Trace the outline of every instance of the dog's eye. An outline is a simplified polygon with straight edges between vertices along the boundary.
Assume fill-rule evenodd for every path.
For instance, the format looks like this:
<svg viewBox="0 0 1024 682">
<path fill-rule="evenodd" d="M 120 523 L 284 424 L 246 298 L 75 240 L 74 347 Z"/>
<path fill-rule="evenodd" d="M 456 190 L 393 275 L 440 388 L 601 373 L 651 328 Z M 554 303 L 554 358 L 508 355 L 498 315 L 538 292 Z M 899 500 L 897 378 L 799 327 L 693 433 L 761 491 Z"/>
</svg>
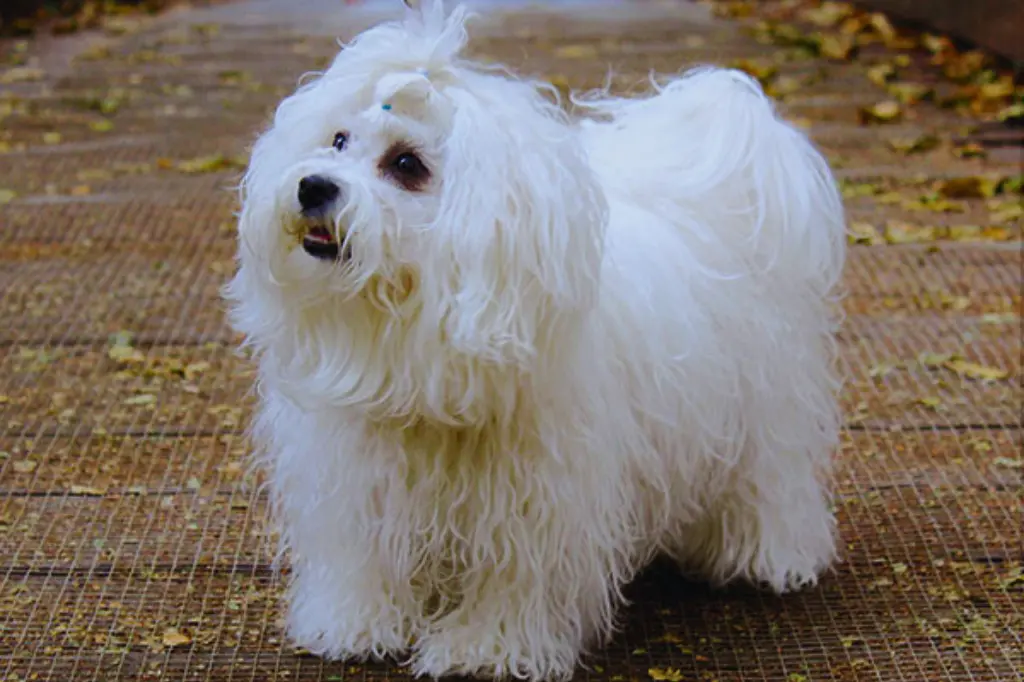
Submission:
<svg viewBox="0 0 1024 682">
<path fill-rule="evenodd" d="M 399 148 L 391 150 L 382 158 L 381 171 L 407 190 L 412 191 L 422 190 L 430 178 L 430 171 L 419 157 L 413 152 Z"/>
<path fill-rule="evenodd" d="M 347 143 L 348 139 L 348 134 L 344 132 L 337 132 L 333 139 L 332 145 L 336 150 L 340 151 L 344 149 Z"/>
<path fill-rule="evenodd" d="M 416 177 L 424 175 L 427 171 L 423 163 L 415 154 L 407 152 L 399 155 L 393 160 L 392 165 L 395 171 L 405 176 Z"/>
</svg>

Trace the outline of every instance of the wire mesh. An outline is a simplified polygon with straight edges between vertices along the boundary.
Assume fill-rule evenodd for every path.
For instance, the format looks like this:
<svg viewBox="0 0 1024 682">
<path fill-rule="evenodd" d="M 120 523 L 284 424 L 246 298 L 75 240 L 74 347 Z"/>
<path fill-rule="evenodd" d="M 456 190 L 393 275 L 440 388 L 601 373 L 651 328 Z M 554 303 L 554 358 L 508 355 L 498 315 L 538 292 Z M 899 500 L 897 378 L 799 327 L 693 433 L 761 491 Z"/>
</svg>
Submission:
<svg viewBox="0 0 1024 682">
<path fill-rule="evenodd" d="M 107 52 L 88 53 L 43 87 L 7 91 L 0 184 L 18 196 L 0 211 L 0 680 L 357 680 L 406 677 L 397 664 L 328 663 L 304 654 L 284 640 L 280 626 L 282 577 L 271 569 L 273 539 L 265 528 L 266 501 L 247 472 L 243 431 L 254 369 L 234 353 L 217 292 L 233 266 L 232 186 L 246 148 L 265 113 L 302 72 L 334 53 L 333 39 L 300 36 L 274 24 L 191 23 L 186 12 L 122 38 Z M 848 320 L 840 340 L 849 381 L 842 397 L 848 420 L 837 457 L 836 504 L 845 559 L 817 589 L 779 598 L 741 587 L 719 590 L 681 580 L 671 567 L 655 565 L 632 586 L 621 635 L 593 656 L 578 678 L 621 682 L 660 677 L 671 680 L 1024 680 L 1024 530 L 1020 304 L 1022 261 L 1016 241 L 854 246 L 846 275 Z M 681 63 L 749 58 L 766 49 L 725 22 L 690 24 L 681 19 L 590 22 L 519 13 L 484 31 L 475 52 L 583 88 L 603 85 L 608 61 L 617 65 L 612 87 L 627 93 L 651 70 L 676 71 Z M 787 104 L 787 114 L 811 120 L 813 134 L 849 182 L 1002 170 L 1000 164 L 969 161 L 941 169 L 900 159 L 856 123 L 850 112 L 876 94 L 854 65 L 802 61 L 780 67 L 795 78 L 829 71 Z M 852 219 L 922 220 L 904 208 L 863 197 L 848 202 Z M 989 209 L 969 200 L 962 215 L 942 221 L 982 222 Z M 949 114 L 931 109 L 909 128 L 949 125 Z M 565 44 L 592 46 L 599 59 L 580 60 L 557 48 Z M 965 377 L 959 362 L 998 370 L 994 378 Z M 130 351 L 112 353 L 119 335 L 131 331 Z"/>
</svg>

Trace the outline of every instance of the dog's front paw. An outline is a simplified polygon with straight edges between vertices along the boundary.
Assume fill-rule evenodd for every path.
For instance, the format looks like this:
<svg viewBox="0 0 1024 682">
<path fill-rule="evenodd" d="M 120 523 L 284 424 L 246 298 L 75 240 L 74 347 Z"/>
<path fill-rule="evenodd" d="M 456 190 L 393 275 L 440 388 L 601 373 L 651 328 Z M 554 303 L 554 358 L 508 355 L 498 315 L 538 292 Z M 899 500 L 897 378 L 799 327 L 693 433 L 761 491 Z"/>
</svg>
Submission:
<svg viewBox="0 0 1024 682">
<path fill-rule="evenodd" d="M 352 594 L 334 599 L 329 592 L 310 590 L 297 586 L 293 589 L 286 625 L 287 634 L 295 645 L 317 655 L 332 659 L 354 659 L 363 660 L 373 657 L 380 658 L 405 651 L 409 648 L 410 627 L 386 594 Z"/>
<path fill-rule="evenodd" d="M 492 623 L 487 627 L 458 626 L 434 631 L 419 642 L 411 665 L 416 676 L 440 677 L 458 675 L 492 679 L 510 677 L 526 680 L 550 682 L 570 679 L 581 653 L 567 641 L 553 641 L 542 636 L 532 637 L 512 634 L 504 623 Z"/>
</svg>

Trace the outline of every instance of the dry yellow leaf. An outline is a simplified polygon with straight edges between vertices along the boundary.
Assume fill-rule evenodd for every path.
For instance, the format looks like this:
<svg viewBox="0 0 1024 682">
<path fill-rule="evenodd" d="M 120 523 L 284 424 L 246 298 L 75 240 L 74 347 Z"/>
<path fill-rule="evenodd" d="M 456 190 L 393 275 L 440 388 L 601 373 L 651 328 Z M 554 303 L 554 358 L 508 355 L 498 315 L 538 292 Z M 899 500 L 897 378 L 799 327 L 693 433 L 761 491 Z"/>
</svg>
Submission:
<svg viewBox="0 0 1024 682">
<path fill-rule="evenodd" d="M 897 32 L 885 15 L 880 13 L 873 13 L 870 17 L 870 24 L 886 44 L 893 42 L 897 37 Z"/>
<path fill-rule="evenodd" d="M 1007 122 L 1011 120 L 1021 119 L 1024 118 L 1024 103 L 1018 103 L 1006 107 L 1000 110 L 997 114 L 997 119 L 1001 122 Z"/>
<path fill-rule="evenodd" d="M 924 99 L 932 94 L 932 89 L 926 85 L 910 82 L 897 82 L 888 84 L 887 90 L 890 95 L 903 104 L 914 104 Z"/>
<path fill-rule="evenodd" d="M 731 62 L 730 66 L 735 69 L 742 71 L 755 78 L 764 86 L 778 73 L 778 66 L 772 62 L 764 59 L 740 59 Z"/>
<path fill-rule="evenodd" d="M 896 75 L 896 69 L 894 65 L 890 63 L 881 63 L 869 68 L 867 72 L 867 76 L 869 80 L 879 86 L 883 86 Z"/>
<path fill-rule="evenodd" d="M 987 151 L 977 143 L 968 143 L 954 148 L 953 151 L 954 156 L 961 158 L 985 158 L 987 155 Z"/>
<path fill-rule="evenodd" d="M 940 53 L 952 48 L 952 43 L 948 38 L 925 33 L 921 36 L 920 41 L 921 46 L 934 54 Z"/>
<path fill-rule="evenodd" d="M 943 363 L 943 366 L 953 371 L 962 376 L 983 381 L 995 381 L 1007 378 L 1009 376 L 1008 372 L 1004 370 L 954 358 Z"/>
<path fill-rule="evenodd" d="M 174 165 L 177 169 L 184 173 L 193 174 L 219 172 L 219 171 L 240 169 L 245 167 L 245 163 L 243 159 L 232 157 L 227 157 L 221 154 L 212 155 L 181 161 Z M 166 167 L 160 158 L 157 163 L 162 167 Z"/>
<path fill-rule="evenodd" d="M 853 8 L 847 3 L 827 0 L 819 6 L 805 9 L 799 14 L 803 19 L 821 28 L 829 28 L 835 26 L 848 17 L 853 13 Z"/>
<path fill-rule="evenodd" d="M 100 132 L 108 132 L 112 130 L 114 126 L 112 122 L 106 119 L 95 121 L 90 122 L 89 126 L 93 131 Z"/>
<path fill-rule="evenodd" d="M 821 55 L 827 58 L 839 61 L 847 60 L 850 56 L 855 44 L 853 36 L 841 34 L 825 34 L 820 37 L 819 44 L 819 51 Z"/>
<path fill-rule="evenodd" d="M 887 242 L 891 244 L 897 244 L 920 243 L 936 241 L 939 235 L 938 229 L 932 226 L 923 226 L 896 220 L 889 220 L 886 224 L 885 237 Z"/>
<path fill-rule="evenodd" d="M 70 492 L 75 495 L 90 496 L 102 496 L 106 494 L 106 489 L 92 486 L 80 485 L 74 484 L 70 486 Z"/>
<path fill-rule="evenodd" d="M 938 184 L 937 189 L 942 196 L 949 198 L 967 199 L 972 198 L 991 198 L 995 193 L 997 182 L 991 178 L 980 176 L 965 176 L 967 177 L 953 178 L 942 181 Z"/>
<path fill-rule="evenodd" d="M 902 114 L 902 108 L 899 102 L 892 100 L 886 100 L 867 107 L 862 108 L 859 112 L 859 119 L 861 124 L 880 123 L 889 123 L 898 120 Z"/>
<path fill-rule="evenodd" d="M 72 187 L 69 192 L 71 196 L 85 196 L 91 194 L 91 190 L 90 186 L 83 184 Z"/>
<path fill-rule="evenodd" d="M 921 153 L 933 150 L 939 146 L 940 140 L 938 136 L 930 133 L 925 133 L 914 137 L 904 137 L 892 138 L 887 141 L 890 147 L 895 151 L 905 154 Z"/>
<path fill-rule="evenodd" d="M 43 134 L 42 139 L 45 144 L 57 144 L 62 141 L 62 137 L 59 132 L 51 131 Z"/>
<path fill-rule="evenodd" d="M 870 223 L 861 221 L 855 221 L 850 223 L 849 228 L 849 242 L 857 244 L 877 245 L 886 243 L 884 237 L 874 225 Z"/>
<path fill-rule="evenodd" d="M 46 74 L 42 69 L 24 66 L 19 66 L 7 70 L 0 75 L 0 83 L 7 84 L 42 80 Z"/>
<path fill-rule="evenodd" d="M 590 59 L 598 57 L 598 49 L 591 45 L 581 44 L 569 45 L 558 47 L 554 52 L 555 58 L 576 59 Z"/>
<path fill-rule="evenodd" d="M 972 241 L 989 242 L 997 242 L 1008 241 L 1012 239 L 1014 235 L 1010 230 L 1005 227 L 997 226 L 993 225 L 989 226 L 969 225 L 955 225 L 948 228 L 948 238 L 953 241 L 957 241 L 968 242 Z"/>
<path fill-rule="evenodd" d="M 175 647 L 189 644 L 192 640 L 191 637 L 175 628 L 169 628 L 164 631 L 161 640 L 164 646 L 171 647 Z"/>
<path fill-rule="evenodd" d="M 15 473 L 25 474 L 33 472 L 37 468 L 37 464 L 35 461 L 27 460 L 20 460 L 12 463 L 12 468 Z"/>
<path fill-rule="evenodd" d="M 683 682 L 684 678 L 683 674 L 678 669 L 670 668 L 665 669 L 659 668 L 650 668 L 648 671 L 650 678 L 656 682 Z"/>
<path fill-rule="evenodd" d="M 0 188 L 0 205 L 3 205 L 9 203 L 15 199 L 17 195 L 17 193 L 10 189 Z"/>
<path fill-rule="evenodd" d="M 983 98 L 990 99 L 995 99 L 1012 96 L 1014 92 L 1014 84 L 1011 76 L 1007 75 L 993 82 L 981 85 L 978 90 L 978 95 Z"/>
<path fill-rule="evenodd" d="M 1019 203 L 1007 203 L 992 211 L 990 216 L 990 220 L 995 223 L 1007 223 L 1019 220 L 1024 217 L 1024 207 Z"/>
</svg>

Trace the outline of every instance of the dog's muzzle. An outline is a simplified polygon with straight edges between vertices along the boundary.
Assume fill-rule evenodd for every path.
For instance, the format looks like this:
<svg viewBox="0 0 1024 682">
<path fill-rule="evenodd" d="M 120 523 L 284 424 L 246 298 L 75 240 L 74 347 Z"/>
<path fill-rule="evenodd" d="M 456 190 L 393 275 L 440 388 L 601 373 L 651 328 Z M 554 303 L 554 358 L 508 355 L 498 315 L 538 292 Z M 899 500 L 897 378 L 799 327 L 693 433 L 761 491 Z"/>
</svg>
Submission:
<svg viewBox="0 0 1024 682">
<path fill-rule="evenodd" d="M 309 226 L 303 237 L 302 246 L 305 252 L 319 260 L 338 261 L 342 255 L 340 245 L 331 227 L 330 220 L 331 210 L 341 194 L 341 189 L 333 180 L 321 175 L 308 175 L 299 181 L 297 196 L 303 218 L 308 222 Z"/>
</svg>

